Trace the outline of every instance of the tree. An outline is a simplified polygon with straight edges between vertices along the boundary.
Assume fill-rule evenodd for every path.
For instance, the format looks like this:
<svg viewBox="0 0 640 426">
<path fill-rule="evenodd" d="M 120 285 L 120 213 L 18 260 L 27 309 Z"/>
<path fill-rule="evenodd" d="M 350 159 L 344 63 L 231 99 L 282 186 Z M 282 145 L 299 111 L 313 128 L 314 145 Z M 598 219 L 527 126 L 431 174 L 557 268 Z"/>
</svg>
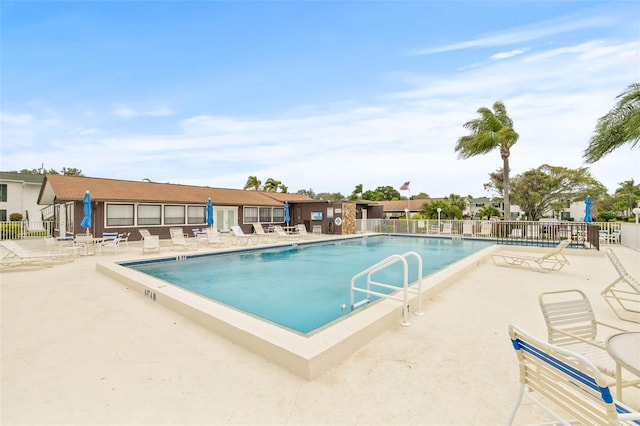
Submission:
<svg viewBox="0 0 640 426">
<path fill-rule="evenodd" d="M 632 179 L 619 183 L 620 187 L 616 189 L 613 198 L 614 211 L 620 212 L 627 216 L 631 216 L 633 208 L 636 207 L 638 200 L 640 200 L 640 184 L 635 184 L 634 180 Z"/>
<path fill-rule="evenodd" d="M 636 147 L 640 139 L 640 84 L 634 83 L 628 86 L 621 94 L 617 96 L 619 100 L 613 109 L 599 119 L 595 130 L 595 134 L 591 139 L 589 145 L 583 155 L 587 163 L 593 163 L 625 144 L 630 143 L 632 148 Z"/>
<path fill-rule="evenodd" d="M 512 146 L 517 142 L 519 135 L 513 130 L 513 122 L 507 114 L 506 108 L 503 103 L 498 101 L 493 104 L 493 111 L 485 107 L 479 108 L 477 112 L 481 114 L 479 118 L 469 121 L 463 125 L 472 133 L 459 139 L 454 149 L 458 154 L 459 158 L 466 159 L 474 156 L 486 154 L 498 148 L 503 162 L 503 193 L 506 219 L 510 219 L 510 204 L 509 159 Z"/>
<path fill-rule="evenodd" d="M 424 192 L 420 192 L 420 193 L 414 195 L 410 197 L 411 200 L 422 199 L 428 199 L 430 198 L 429 194 L 428 194 Z"/>
<path fill-rule="evenodd" d="M 263 187 L 263 190 L 267 192 L 277 192 L 278 189 L 282 183 L 282 182 L 273 178 L 268 178 L 265 183 Z"/>
<path fill-rule="evenodd" d="M 454 205 L 446 201 L 437 201 L 433 202 L 423 203 L 420 213 L 421 217 L 429 219 L 438 219 L 438 213 L 437 209 L 440 208 L 441 209 L 440 216 L 441 219 L 462 219 L 462 213 L 461 209 Z"/>
<path fill-rule="evenodd" d="M 513 178 L 512 185 L 512 192 L 514 203 L 517 203 L 525 214 L 528 220 L 537 220 L 545 215 L 549 211 L 555 211 L 560 208 L 558 202 L 566 203 L 579 200 L 584 200 L 588 194 L 596 201 L 606 193 L 606 188 L 591 176 L 587 168 L 580 168 L 575 170 L 557 166 L 552 166 L 544 164 L 536 169 L 532 169 Z"/>
<path fill-rule="evenodd" d="M 66 176 L 84 176 L 81 170 L 76 168 L 71 168 L 63 167 L 62 170 L 62 174 Z"/>
<path fill-rule="evenodd" d="M 262 183 L 256 176 L 249 176 L 245 185 L 243 189 L 246 190 L 250 188 L 257 191 L 260 190 L 260 187 Z"/>
<path fill-rule="evenodd" d="M 315 195 L 314 199 L 317 200 L 336 201 L 340 200 L 344 200 L 345 198 L 342 194 L 338 192 L 339 193 L 319 193 Z"/>
<path fill-rule="evenodd" d="M 445 197 L 445 200 L 449 202 L 451 204 L 458 207 L 460 211 L 464 211 L 466 207 L 466 199 L 459 195 L 451 193 L 448 197 Z"/>
<path fill-rule="evenodd" d="M 295 193 L 298 194 L 307 196 L 310 198 L 314 199 L 315 197 L 315 192 L 312 190 L 314 189 L 309 188 L 308 190 L 304 189 L 299 190 Z"/>
<path fill-rule="evenodd" d="M 373 201 L 383 201 L 400 200 L 401 196 L 399 191 L 392 186 L 378 186 L 374 191 L 368 190 L 362 194 L 362 199 Z"/>
<path fill-rule="evenodd" d="M 501 214 L 499 210 L 494 206 L 490 204 L 487 204 L 478 210 L 477 215 L 481 218 L 486 218 L 488 219 L 492 217 L 500 217 Z"/>
<path fill-rule="evenodd" d="M 354 189 L 352 193 L 349 197 L 350 200 L 355 200 L 362 199 L 363 189 L 363 185 L 361 184 L 357 184 Z"/>
</svg>

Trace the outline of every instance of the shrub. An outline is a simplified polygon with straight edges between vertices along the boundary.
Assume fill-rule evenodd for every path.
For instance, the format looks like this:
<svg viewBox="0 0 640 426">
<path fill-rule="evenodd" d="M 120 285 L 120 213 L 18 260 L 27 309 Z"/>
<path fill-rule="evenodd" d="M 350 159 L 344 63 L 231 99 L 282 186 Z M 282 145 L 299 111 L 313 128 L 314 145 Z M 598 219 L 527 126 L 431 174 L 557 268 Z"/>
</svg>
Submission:
<svg viewBox="0 0 640 426">
<path fill-rule="evenodd" d="M 13 222 L 18 221 L 22 221 L 23 219 L 23 215 L 20 213 L 11 213 L 9 217 L 9 220 Z"/>
</svg>

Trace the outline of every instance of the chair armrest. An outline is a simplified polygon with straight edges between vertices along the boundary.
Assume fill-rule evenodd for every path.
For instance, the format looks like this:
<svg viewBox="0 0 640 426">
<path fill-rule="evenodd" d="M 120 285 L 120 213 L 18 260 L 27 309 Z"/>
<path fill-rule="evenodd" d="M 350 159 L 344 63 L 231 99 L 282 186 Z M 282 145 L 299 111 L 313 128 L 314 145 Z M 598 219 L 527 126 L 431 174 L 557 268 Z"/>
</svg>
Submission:
<svg viewBox="0 0 640 426">
<path fill-rule="evenodd" d="M 575 339 L 579 341 L 601 349 L 606 350 L 604 343 L 592 340 L 585 339 L 579 336 L 567 331 L 555 328 L 552 328 L 553 331 L 567 336 Z"/>
<path fill-rule="evenodd" d="M 596 324 L 601 326 L 616 330 L 620 331 L 621 332 L 629 332 L 629 330 L 627 329 L 620 328 L 620 327 L 605 323 L 603 323 L 599 321 L 595 321 Z"/>
</svg>

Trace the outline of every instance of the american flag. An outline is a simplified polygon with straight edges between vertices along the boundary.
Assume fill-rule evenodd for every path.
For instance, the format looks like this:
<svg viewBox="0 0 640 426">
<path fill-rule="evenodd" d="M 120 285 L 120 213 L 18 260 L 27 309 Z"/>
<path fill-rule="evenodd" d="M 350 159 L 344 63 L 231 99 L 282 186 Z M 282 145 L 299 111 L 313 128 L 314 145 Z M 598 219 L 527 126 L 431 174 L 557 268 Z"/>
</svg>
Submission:
<svg viewBox="0 0 640 426">
<path fill-rule="evenodd" d="M 409 190 L 409 187 L 410 181 L 408 181 L 404 183 L 400 188 L 400 190 Z"/>
</svg>

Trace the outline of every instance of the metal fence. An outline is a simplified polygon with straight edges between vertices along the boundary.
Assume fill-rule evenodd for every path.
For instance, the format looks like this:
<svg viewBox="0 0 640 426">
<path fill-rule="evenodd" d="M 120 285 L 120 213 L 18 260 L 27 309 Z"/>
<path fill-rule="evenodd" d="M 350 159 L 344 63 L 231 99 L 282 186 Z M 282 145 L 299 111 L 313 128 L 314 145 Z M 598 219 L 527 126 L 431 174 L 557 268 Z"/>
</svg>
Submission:
<svg viewBox="0 0 640 426">
<path fill-rule="evenodd" d="M 43 221 L 18 221 L 0 222 L 0 240 L 9 240 L 44 237 L 54 235 L 54 221 Z"/>
<path fill-rule="evenodd" d="M 561 240 L 570 238 L 574 247 L 599 249 L 601 243 L 608 244 L 621 244 L 621 227 L 619 223 L 596 222 L 592 223 L 575 222 L 513 221 L 458 220 L 416 219 L 367 219 L 357 221 L 357 232 L 393 233 L 437 236 L 455 238 L 479 238 L 493 240 L 500 244 L 510 244 L 540 246 L 548 246 L 556 244 Z"/>
</svg>

